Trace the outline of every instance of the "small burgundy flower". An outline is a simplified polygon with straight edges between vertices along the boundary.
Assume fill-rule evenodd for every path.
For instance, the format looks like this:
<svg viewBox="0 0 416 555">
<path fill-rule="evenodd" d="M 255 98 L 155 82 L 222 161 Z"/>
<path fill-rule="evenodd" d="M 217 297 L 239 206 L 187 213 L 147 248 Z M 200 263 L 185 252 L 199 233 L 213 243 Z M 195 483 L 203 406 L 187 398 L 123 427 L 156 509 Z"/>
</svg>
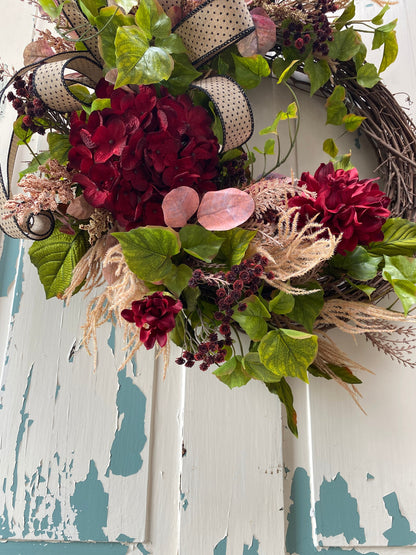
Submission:
<svg viewBox="0 0 416 555">
<path fill-rule="evenodd" d="M 390 200 L 379 188 L 377 183 L 370 179 L 360 180 L 356 168 L 346 171 L 340 169 L 335 171 L 332 163 L 320 165 L 314 176 L 306 172 L 302 174 L 299 185 L 306 185 L 307 190 L 316 193 L 316 199 L 302 194 L 293 197 L 288 200 L 289 208 L 298 207 L 300 215 L 298 225 L 303 225 L 309 220 L 316 216 L 318 222 L 324 225 L 337 237 L 342 233 L 342 238 L 337 248 L 338 254 L 343 254 L 347 251 L 353 251 L 357 245 L 367 245 L 371 242 L 383 240 L 382 226 L 391 213 L 387 208 Z"/>
<path fill-rule="evenodd" d="M 140 339 L 143 343 L 146 349 L 152 349 L 157 341 L 161 348 L 167 344 L 168 333 L 174 329 L 175 325 L 175 316 L 182 308 L 182 303 L 179 301 L 158 291 L 138 301 L 132 302 L 132 309 L 126 309 L 121 312 L 122 317 L 129 322 L 134 323 L 140 328 Z"/>
</svg>

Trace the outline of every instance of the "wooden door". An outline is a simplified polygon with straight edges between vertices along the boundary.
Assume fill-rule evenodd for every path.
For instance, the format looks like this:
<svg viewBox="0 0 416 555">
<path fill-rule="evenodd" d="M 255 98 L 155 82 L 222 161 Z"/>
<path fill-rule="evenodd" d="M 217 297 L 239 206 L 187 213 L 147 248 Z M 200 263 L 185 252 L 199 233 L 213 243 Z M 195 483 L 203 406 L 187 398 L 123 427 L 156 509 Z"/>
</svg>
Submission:
<svg viewBox="0 0 416 555">
<path fill-rule="evenodd" d="M 402 555 L 415 552 L 416 536 L 415 476 L 413 472 L 416 370 L 399 366 L 364 342 L 339 336 L 336 341 L 376 374 L 364 375 L 362 387 L 364 415 L 337 385 L 312 378 L 310 386 L 292 381 L 299 417 L 299 440 L 295 439 L 286 428 L 279 402 L 257 382 L 231 392 L 211 375 L 170 364 L 165 381 L 161 362 L 143 350 L 122 372 L 116 372 L 122 358 L 122 338 L 111 325 L 100 328 L 98 369 L 94 372 L 92 360 L 79 343 L 88 300 L 78 294 L 66 308 L 57 298 L 47 301 L 27 254 L 29 245 L 1 236 L 0 241 L 0 357 L 2 372 L 0 399 L 0 533 L 0 554 L 123 555 L 129 553 L 152 553 L 158 555 L 308 555 L 346 551 L 371 555 Z M 332 135 L 345 152 L 353 148 L 353 159 L 369 177 L 375 164 L 371 149 L 360 136 L 338 138 L 339 131 L 326 127 L 323 104 L 302 94 L 302 128 L 297 147 L 281 173 L 313 171 L 323 159 L 322 141 Z M 387 72 L 385 79 L 393 91 L 416 97 L 416 67 L 412 37 L 416 22 L 416 11 L 411 0 L 402 0 L 389 11 L 399 18 L 400 61 Z M 18 69 L 22 64 L 21 53 L 33 33 L 32 7 L 16 0 L 2 0 L 3 13 L 0 49 L 2 60 Z M 258 130 L 268 124 L 272 116 L 292 99 L 271 81 L 251 94 Z M 5 157 L 8 123 L 4 114 L 0 120 L 2 165 Z M 365 0 L 359 3 L 359 13 L 371 19 L 378 7 Z M 414 118 L 416 111 L 403 94 L 399 97 Z"/>
</svg>

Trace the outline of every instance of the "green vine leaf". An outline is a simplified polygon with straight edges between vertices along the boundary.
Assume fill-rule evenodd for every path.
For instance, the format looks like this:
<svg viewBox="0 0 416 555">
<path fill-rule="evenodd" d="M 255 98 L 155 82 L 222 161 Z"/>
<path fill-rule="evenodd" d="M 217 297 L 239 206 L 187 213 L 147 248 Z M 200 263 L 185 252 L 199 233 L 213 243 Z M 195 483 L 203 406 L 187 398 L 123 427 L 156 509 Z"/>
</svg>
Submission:
<svg viewBox="0 0 416 555">
<path fill-rule="evenodd" d="M 330 43 L 329 52 L 330 58 L 341 61 L 347 61 L 354 57 L 360 49 L 361 39 L 357 31 L 350 27 L 334 34 L 334 40 Z"/>
<path fill-rule="evenodd" d="M 244 257 L 249 245 L 256 235 L 258 231 L 247 230 L 237 227 L 227 231 L 216 232 L 217 236 L 224 239 L 217 257 L 219 261 L 225 261 L 229 267 L 240 264 Z"/>
<path fill-rule="evenodd" d="M 402 303 L 405 315 L 407 315 L 409 310 L 416 302 L 416 259 L 400 255 L 396 256 L 386 256 L 385 254 L 384 259 L 385 263 L 382 275 L 384 279 L 390 283 Z"/>
<path fill-rule="evenodd" d="M 188 266 L 184 264 L 180 264 L 179 266 L 173 266 L 171 271 L 163 280 L 164 285 L 175 295 L 179 297 L 182 292 L 187 286 L 192 276 L 192 269 Z"/>
<path fill-rule="evenodd" d="M 78 231 L 73 235 L 64 234 L 56 227 L 50 237 L 41 241 L 35 241 L 29 249 L 29 255 L 32 263 L 38 270 L 39 278 L 44 288 L 47 300 L 55 296 L 60 298 L 71 283 L 73 270 L 79 261 L 89 248 L 88 235 L 85 231 Z"/>
<path fill-rule="evenodd" d="M 336 125 L 342 125 L 344 118 L 347 114 L 347 109 L 344 103 L 346 92 L 344 87 L 338 84 L 334 89 L 332 93 L 328 98 L 325 105 L 327 109 L 327 118 L 326 123 Z"/>
<path fill-rule="evenodd" d="M 252 295 L 241 301 L 247 305 L 247 309 L 242 312 L 238 311 L 238 305 L 233 307 L 234 314 L 233 314 L 232 319 L 238 323 L 241 327 L 253 341 L 259 341 L 267 332 L 268 327 L 266 319 L 270 318 L 270 314 L 258 297 L 254 295 Z"/>
<path fill-rule="evenodd" d="M 178 236 L 174 231 L 168 228 L 150 226 L 134 229 L 128 232 L 121 232 L 113 233 L 113 236 L 120 242 L 124 256 L 129 267 L 140 279 L 151 282 L 160 281 L 166 278 L 172 272 L 173 264 L 170 258 L 180 252 L 180 245 Z"/>
<path fill-rule="evenodd" d="M 318 316 L 324 304 L 324 292 L 321 286 L 316 282 L 310 282 L 301 287 L 302 289 L 314 291 L 306 295 L 298 295 L 294 296 L 294 305 L 292 311 L 286 314 L 290 319 L 303 325 L 308 332 L 312 333 L 315 320 Z"/>
<path fill-rule="evenodd" d="M 329 80 L 331 76 L 331 71 L 329 65 L 327 61 L 323 59 L 319 60 L 315 60 L 312 55 L 309 55 L 304 64 L 304 71 L 309 77 L 311 84 L 310 94 L 311 96 Z"/>
<path fill-rule="evenodd" d="M 413 256 L 416 252 L 416 223 L 400 218 L 389 218 L 382 227 L 382 231 L 384 236 L 383 241 L 371 243 L 367 249 L 370 253 L 378 255 L 387 255 L 391 256 L 398 255 Z"/>
<path fill-rule="evenodd" d="M 260 360 L 260 355 L 256 352 L 248 352 L 242 360 L 242 363 L 246 374 L 252 378 L 261 381 L 265 383 L 274 383 L 279 382 L 282 378 L 268 370 Z"/>
<path fill-rule="evenodd" d="M 95 24 L 99 30 L 99 44 L 100 52 L 108 68 L 112 68 L 116 67 L 117 61 L 115 49 L 115 40 L 118 29 L 124 26 L 132 26 L 134 23 L 134 17 L 130 15 L 125 15 L 121 13 L 117 6 L 109 6 L 101 9 L 95 20 Z"/>
<path fill-rule="evenodd" d="M 272 298 L 269 303 L 269 310 L 276 314 L 287 314 L 291 312 L 294 308 L 295 302 L 294 296 L 283 291 L 279 291 L 277 295 Z"/>
<path fill-rule="evenodd" d="M 377 69 L 375 65 L 371 63 L 366 63 L 360 67 L 357 72 L 357 82 L 362 86 L 366 88 L 371 88 L 380 81 L 380 78 Z"/>
<path fill-rule="evenodd" d="M 217 255 L 223 243 L 224 239 L 211 232 L 199 225 L 189 224 L 180 229 L 179 234 L 183 250 L 192 256 L 206 262 L 211 262 Z"/>
<path fill-rule="evenodd" d="M 268 62 L 260 55 L 249 57 L 243 57 L 233 54 L 232 55 L 235 67 L 235 79 L 243 88 L 248 89 L 254 88 L 258 86 L 263 78 L 266 77 L 270 74 L 270 68 Z"/>
<path fill-rule="evenodd" d="M 287 418 L 287 423 L 290 430 L 296 437 L 298 437 L 297 418 L 297 414 L 293 404 L 293 395 L 292 391 L 290 387 L 283 377 L 278 383 L 266 383 L 266 386 L 271 393 L 278 395 L 280 401 L 284 404 L 286 408 Z"/>
<path fill-rule="evenodd" d="M 342 121 L 347 131 L 352 132 L 359 128 L 361 124 L 366 118 L 366 117 L 357 116 L 357 115 L 351 113 L 344 116 Z"/>
<path fill-rule="evenodd" d="M 258 350 L 261 362 L 273 373 L 277 376 L 281 377 L 290 376 L 299 378 L 308 383 L 307 369 L 316 357 L 318 345 L 317 340 L 317 336 L 294 330 L 280 328 L 282 329 L 272 330 L 264 336 L 259 345 Z"/>
<path fill-rule="evenodd" d="M 236 355 L 229 360 L 223 364 L 216 370 L 212 373 L 218 377 L 218 379 L 224 383 L 231 389 L 235 387 L 240 387 L 246 385 L 251 378 L 243 372 L 242 358 L 240 355 Z"/>
<path fill-rule="evenodd" d="M 335 28 L 339 31 L 343 26 L 354 18 L 356 10 L 355 6 L 354 1 L 351 1 L 346 7 L 340 17 L 337 18 L 334 23 L 335 24 Z"/>
<path fill-rule="evenodd" d="M 380 263 L 382 262 L 383 258 L 367 251 L 363 246 L 357 246 L 352 252 L 348 252 L 344 255 L 337 254 L 331 259 L 330 263 L 331 267 L 345 270 L 350 277 L 359 281 L 367 281 L 375 278 L 378 272 Z"/>
<path fill-rule="evenodd" d="M 58 133 L 54 133 L 50 132 L 47 137 L 47 141 L 49 146 L 50 152 L 50 158 L 55 159 L 62 165 L 65 165 L 68 161 L 68 153 L 71 147 L 69 140 L 69 135 L 66 135 Z"/>
</svg>

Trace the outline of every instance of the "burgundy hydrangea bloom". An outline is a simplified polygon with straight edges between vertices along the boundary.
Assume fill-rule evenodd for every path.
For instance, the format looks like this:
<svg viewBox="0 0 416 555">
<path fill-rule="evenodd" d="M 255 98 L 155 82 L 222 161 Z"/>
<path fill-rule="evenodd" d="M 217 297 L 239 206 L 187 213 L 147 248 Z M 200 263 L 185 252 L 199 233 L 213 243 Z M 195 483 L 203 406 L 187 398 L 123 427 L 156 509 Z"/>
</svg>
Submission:
<svg viewBox="0 0 416 555">
<path fill-rule="evenodd" d="M 167 344 L 167 335 L 175 326 L 175 315 L 182 309 L 182 305 L 181 301 L 177 300 L 158 291 L 138 301 L 132 302 L 132 309 L 124 309 L 121 313 L 122 317 L 129 322 L 134 323 L 140 328 L 140 341 L 142 341 L 146 349 L 152 349 L 157 341 L 161 348 Z"/>
<path fill-rule="evenodd" d="M 193 188 L 200 194 L 217 188 L 213 180 L 218 176 L 218 142 L 212 130 L 210 117 L 205 109 L 194 105 L 188 96 L 182 95 L 175 98 L 162 88 L 159 98 L 154 86 L 140 86 L 138 93 L 121 89 L 114 90 L 113 86 L 101 80 L 96 89 L 97 98 L 110 98 L 112 107 L 91 113 L 88 118 L 85 112 L 71 114 L 70 142 L 72 146 L 68 155 L 70 167 L 77 170 L 73 180 L 84 189 L 84 196 L 93 207 L 109 209 L 119 224 L 127 230 L 144 225 L 165 225 L 161 206 L 164 196 L 172 189 L 185 185 Z"/>
<path fill-rule="evenodd" d="M 332 163 L 320 165 L 314 176 L 306 172 L 302 174 L 299 185 L 304 185 L 308 191 L 316 193 L 316 199 L 302 194 L 291 197 L 288 201 L 289 208 L 299 207 L 299 225 L 303 225 L 317 215 L 317 221 L 327 227 L 336 237 L 342 233 L 342 238 L 337 248 L 338 254 L 344 254 L 348 251 L 353 251 L 357 245 L 367 245 L 371 242 L 383 240 L 382 226 L 391 213 L 387 208 L 390 200 L 379 188 L 377 183 L 370 179 L 360 180 L 356 168 L 346 171 L 340 169 L 335 171 Z"/>
</svg>

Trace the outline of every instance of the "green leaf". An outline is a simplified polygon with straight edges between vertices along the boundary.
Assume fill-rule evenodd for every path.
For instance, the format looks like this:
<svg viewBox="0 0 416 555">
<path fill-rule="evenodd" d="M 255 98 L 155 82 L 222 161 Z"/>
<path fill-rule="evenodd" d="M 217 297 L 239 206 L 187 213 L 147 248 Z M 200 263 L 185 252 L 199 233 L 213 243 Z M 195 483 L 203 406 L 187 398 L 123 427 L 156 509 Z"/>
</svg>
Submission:
<svg viewBox="0 0 416 555">
<path fill-rule="evenodd" d="M 180 229 L 179 234 L 183 250 L 194 257 L 207 262 L 211 262 L 217 255 L 224 240 L 220 237 L 202 227 L 202 226 L 194 224 L 189 224 Z"/>
<path fill-rule="evenodd" d="M 342 121 L 347 131 L 352 132 L 356 130 L 366 118 L 366 117 L 357 116 L 357 115 L 351 113 L 344 116 Z"/>
<path fill-rule="evenodd" d="M 270 300 L 269 305 L 269 310 L 276 314 L 287 314 L 291 312 L 294 308 L 295 302 L 294 296 L 283 291 L 279 291 L 279 293 Z"/>
<path fill-rule="evenodd" d="M 345 383 L 352 384 L 361 384 L 362 380 L 355 376 L 348 367 L 336 365 L 329 363 L 328 364 L 329 367 L 334 374 Z"/>
<path fill-rule="evenodd" d="M 17 120 L 13 123 L 13 130 L 16 136 L 21 140 L 20 144 L 24 144 L 28 143 L 33 133 L 30 129 L 26 130 L 23 130 L 21 126 L 22 125 L 23 117 L 25 116 L 21 115 L 23 116 L 19 116 Z"/>
<path fill-rule="evenodd" d="M 291 432 L 298 438 L 297 417 L 296 410 L 294 409 L 293 400 L 293 394 L 290 387 L 283 377 L 278 383 L 266 383 L 266 386 L 271 393 L 278 395 L 280 401 L 284 404 L 286 408 L 287 418 L 287 424 Z"/>
<path fill-rule="evenodd" d="M 243 357 L 242 362 L 245 373 L 254 379 L 259 380 L 265 383 L 273 383 L 277 382 L 281 380 L 281 378 L 277 376 L 266 368 L 260 360 L 259 354 L 256 352 L 249 352 Z"/>
<path fill-rule="evenodd" d="M 273 155 L 275 154 L 274 150 L 275 144 L 275 140 L 273 139 L 267 139 L 264 146 L 264 154 L 267 155 Z"/>
<path fill-rule="evenodd" d="M 244 373 L 242 363 L 242 356 L 236 355 L 226 362 L 212 373 L 217 376 L 219 380 L 226 384 L 230 389 L 236 387 L 240 387 L 246 385 L 251 378 Z"/>
<path fill-rule="evenodd" d="M 383 241 L 370 243 L 367 249 L 370 253 L 381 255 L 391 255 L 389 256 L 400 255 L 413 256 L 416 252 L 416 223 L 400 218 L 388 218 L 382 228 L 382 230 L 384 236 Z"/>
<path fill-rule="evenodd" d="M 279 76 L 275 73 L 278 78 L 277 84 L 281 84 L 284 80 L 286 80 L 293 74 L 297 67 L 299 63 L 299 60 L 293 60 L 280 74 Z M 273 70 L 278 67 L 277 66 L 274 62 L 273 65 Z"/>
<path fill-rule="evenodd" d="M 312 333 L 315 320 L 318 316 L 324 304 L 323 293 L 322 287 L 316 282 L 311 282 L 301 286 L 302 289 L 314 291 L 318 289 L 318 291 L 304 295 L 298 295 L 294 296 L 294 308 L 286 315 L 291 319 L 303 325 L 308 332 Z"/>
<path fill-rule="evenodd" d="M 344 87 L 340 85 L 337 85 L 332 93 L 328 98 L 325 105 L 327 109 L 327 117 L 326 124 L 341 125 L 345 116 L 347 115 L 347 109 L 344 104 L 345 96 L 346 92 Z"/>
<path fill-rule="evenodd" d="M 334 141 L 332 138 L 329 138 L 324 141 L 323 146 L 323 151 L 327 153 L 330 157 L 334 157 L 338 154 L 339 150 Z"/>
<path fill-rule="evenodd" d="M 368 252 L 363 246 L 358 246 L 351 252 L 347 251 L 345 255 L 336 254 L 331 260 L 330 264 L 333 267 L 345 270 L 351 278 L 361 281 L 367 281 L 376 277 L 380 263 L 383 260 L 382 257 Z"/>
<path fill-rule="evenodd" d="M 41 7 L 48 15 L 51 19 L 53 21 L 57 19 L 60 15 L 62 11 L 63 5 L 64 4 L 62 4 L 58 6 L 55 4 L 54 0 L 39 0 L 39 3 Z"/>
<path fill-rule="evenodd" d="M 88 235 L 85 231 L 78 231 L 73 235 L 64 234 L 56 227 L 50 237 L 41 241 L 35 241 L 29 249 L 29 254 L 31 261 L 37 269 L 40 280 L 44 288 L 47 300 L 55 296 L 60 298 L 71 283 L 73 270 L 77 264 L 89 248 Z"/>
<path fill-rule="evenodd" d="M 297 119 L 297 106 L 295 102 L 288 105 L 287 111 L 279 111 L 271 125 L 259 131 L 259 135 L 273 134 L 277 134 L 277 130 L 279 122 L 290 119 Z"/>
<path fill-rule="evenodd" d="M 391 31 L 385 39 L 384 44 L 383 56 L 380 67 L 379 71 L 382 72 L 390 65 L 396 60 L 398 53 L 398 45 L 395 31 Z"/>
<path fill-rule="evenodd" d="M 360 49 L 361 41 L 359 34 L 352 28 L 349 28 L 333 34 L 334 40 L 330 43 L 329 50 L 329 57 L 335 60 L 343 61 L 347 61 L 354 57 Z"/>
<path fill-rule="evenodd" d="M 405 315 L 407 314 L 412 305 L 416 304 L 416 259 L 400 255 L 396 256 L 385 256 L 384 257 L 385 264 L 382 274 L 384 279 L 390 283 L 402 303 Z"/>
<path fill-rule="evenodd" d="M 353 58 L 354 60 L 356 71 L 362 66 L 365 61 L 367 53 L 367 48 L 364 43 L 361 43 L 360 48 Z"/>
<path fill-rule="evenodd" d="M 91 105 L 92 102 L 95 96 L 93 92 L 85 86 L 77 83 L 68 86 L 70 91 L 82 104 Z"/>
<path fill-rule="evenodd" d="M 377 289 L 368 285 L 362 284 L 358 284 L 346 278 L 346 280 L 352 287 L 365 293 L 368 297 L 370 299 L 373 292 Z"/>
<path fill-rule="evenodd" d="M 100 32 L 99 37 L 99 42 L 100 52 L 108 67 L 112 68 L 116 67 L 116 63 L 115 40 L 118 29 L 124 26 L 128 26 L 134 24 L 134 17 L 130 15 L 125 15 L 121 13 L 117 6 L 110 6 L 101 9 L 98 16 L 95 19 L 95 24 L 98 28 Z"/>
<path fill-rule="evenodd" d="M 181 38 L 176 34 L 170 34 L 169 36 L 162 38 L 157 38 L 155 41 L 155 45 L 164 49 L 171 54 L 186 54 L 186 49 Z"/>
<path fill-rule="evenodd" d="M 173 330 L 169 334 L 169 338 L 179 347 L 183 348 L 185 335 L 185 319 L 182 311 L 176 315 L 175 320 L 175 326 Z"/>
<path fill-rule="evenodd" d="M 263 77 L 267 77 L 270 73 L 270 68 L 267 61 L 260 55 L 249 57 L 243 57 L 233 54 L 232 55 L 235 66 L 235 79 L 244 89 L 249 89 L 257 87 Z"/>
<path fill-rule="evenodd" d="M 315 60 L 312 55 L 313 54 L 309 55 L 304 64 L 304 71 L 309 77 L 311 84 L 310 95 L 312 96 L 318 90 L 330 79 L 331 75 L 331 71 L 329 65 L 327 61 L 323 59 L 319 60 Z"/>
<path fill-rule="evenodd" d="M 293 60 L 287 59 L 280 57 L 276 57 L 272 64 L 272 68 L 273 74 L 278 78 L 277 85 L 289 79 L 291 75 L 295 72 L 297 68 L 301 61 L 297 59 Z"/>
<path fill-rule="evenodd" d="M 340 169 L 347 170 L 353 169 L 354 167 L 351 162 L 351 151 L 347 154 L 339 155 L 335 157 L 333 161 L 334 169 L 336 170 Z"/>
<path fill-rule="evenodd" d="M 192 276 L 192 269 L 184 264 L 177 266 L 173 266 L 170 272 L 163 280 L 163 282 L 170 291 L 175 295 L 179 297 L 182 292 L 187 286 Z"/>
<path fill-rule="evenodd" d="M 65 165 L 68 161 L 68 153 L 71 147 L 69 140 L 69 136 L 62 134 L 50 132 L 47 136 L 47 139 L 50 151 L 50 158 L 55 159 L 62 165 Z"/>
<path fill-rule="evenodd" d="M 357 72 L 357 82 L 362 86 L 366 88 L 371 88 L 380 81 L 380 78 L 377 69 L 375 65 L 371 63 L 366 63 L 360 67 Z"/>
<path fill-rule="evenodd" d="M 170 19 L 163 11 L 160 5 L 152 0 L 141 0 L 135 15 L 136 24 L 145 32 L 149 40 L 153 37 L 160 38 L 168 37 L 171 31 L 171 23 Z"/>
<path fill-rule="evenodd" d="M 141 30 L 136 27 L 118 27 L 115 42 L 118 74 L 116 84 L 116 88 L 124 85 L 135 84 L 148 84 L 157 83 L 163 80 L 167 80 L 171 75 L 174 65 L 173 59 L 168 52 L 161 48 L 149 46 Z"/>
<path fill-rule="evenodd" d="M 294 330 L 286 329 L 280 329 L 271 331 L 262 339 L 258 348 L 261 362 L 272 372 L 278 376 L 283 377 L 288 376 L 297 377 L 308 383 L 307 369 L 316 357 L 318 345 L 317 342 L 317 336 Z"/>
<path fill-rule="evenodd" d="M 194 68 L 186 54 L 173 54 L 174 66 L 172 73 L 168 80 L 163 83 L 168 89 L 170 93 L 176 96 L 185 93 L 188 89 L 191 83 L 200 77 L 202 74 Z"/>
<path fill-rule="evenodd" d="M 340 17 L 337 18 L 334 23 L 335 24 L 335 28 L 339 31 L 345 24 L 353 19 L 356 11 L 354 1 L 353 1 L 347 5 Z"/>
<path fill-rule="evenodd" d="M 137 0 L 117 0 L 117 5 L 121 7 L 125 12 L 125 13 L 129 13 L 130 11 L 133 7 L 137 6 Z"/>
<path fill-rule="evenodd" d="M 247 305 L 247 309 L 241 312 L 237 310 L 238 305 L 233 307 L 234 314 L 233 314 L 232 319 L 238 323 L 241 327 L 253 341 L 259 341 L 267 333 L 268 327 L 266 319 L 270 318 L 270 314 L 258 297 L 254 295 L 249 296 L 241 301 Z"/>
<path fill-rule="evenodd" d="M 182 295 L 185 301 L 185 309 L 187 313 L 191 313 L 195 311 L 197 306 L 197 301 L 201 294 L 199 287 L 191 287 L 187 286 L 183 291 Z"/>
<path fill-rule="evenodd" d="M 95 17 L 98 15 L 101 8 L 107 5 L 107 4 L 106 0 L 78 0 L 78 2 L 82 10 L 85 11 L 85 10 L 91 14 L 91 16 Z"/>
<path fill-rule="evenodd" d="M 128 232 L 121 232 L 113 233 L 113 236 L 120 242 L 124 256 L 129 267 L 139 278 L 150 282 L 163 280 L 172 270 L 173 264 L 170 258 L 180 252 L 180 244 L 177 234 L 169 228 L 148 226 L 135 229 Z"/>
<path fill-rule="evenodd" d="M 101 111 L 105 109 L 106 108 L 111 108 L 111 99 L 109 98 L 96 98 L 92 103 L 91 108 L 91 112 L 96 111 Z"/>
<path fill-rule="evenodd" d="M 38 154 L 32 160 L 26 169 L 22 170 L 19 174 L 19 182 L 25 175 L 29 174 L 36 173 L 40 165 L 45 164 L 51 157 L 50 151 L 46 151 Z"/>
<path fill-rule="evenodd" d="M 224 239 L 219 252 L 219 258 L 226 261 L 229 267 L 240 264 L 244 257 L 249 245 L 256 235 L 258 231 L 247 230 L 237 227 L 227 231 L 216 232 L 217 236 Z"/>
<path fill-rule="evenodd" d="M 382 25 L 383 23 L 383 18 L 388 9 L 390 9 L 390 5 L 386 4 L 379 13 L 370 21 L 375 25 Z"/>
</svg>

